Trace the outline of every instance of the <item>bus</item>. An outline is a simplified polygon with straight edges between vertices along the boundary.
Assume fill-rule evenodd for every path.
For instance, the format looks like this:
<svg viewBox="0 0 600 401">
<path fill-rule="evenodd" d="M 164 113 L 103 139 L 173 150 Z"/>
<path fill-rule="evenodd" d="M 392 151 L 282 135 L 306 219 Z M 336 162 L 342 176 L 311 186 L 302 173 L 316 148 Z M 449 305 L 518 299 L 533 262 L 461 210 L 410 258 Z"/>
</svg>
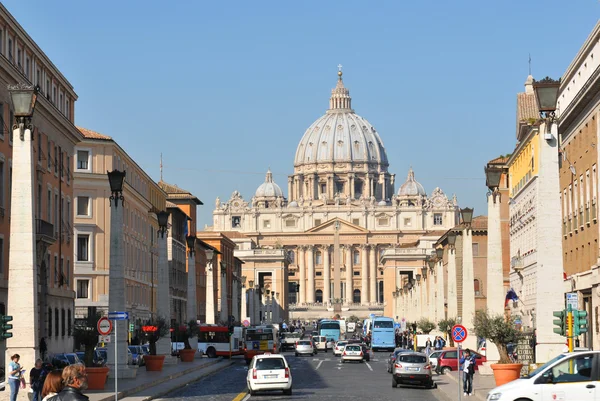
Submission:
<svg viewBox="0 0 600 401">
<path fill-rule="evenodd" d="M 245 340 L 244 357 L 248 365 L 254 356 L 268 352 L 277 353 L 278 349 L 277 342 L 277 331 L 274 327 L 260 326 L 255 327 L 250 327 L 246 328 L 244 338 Z"/>
<path fill-rule="evenodd" d="M 321 320 L 318 325 L 318 332 L 320 336 L 325 336 L 329 342 L 331 338 L 336 342 L 340 340 L 341 334 L 341 329 L 340 322 L 336 320 Z"/>
<path fill-rule="evenodd" d="M 366 319 L 363 321 L 362 330 L 363 337 L 367 337 L 367 335 L 371 334 L 372 326 L 372 321 L 369 317 L 369 319 Z"/>
<path fill-rule="evenodd" d="M 394 318 L 379 316 L 372 319 L 371 326 L 371 347 L 372 351 L 385 349 L 393 351 L 395 348 L 395 337 Z"/>
<path fill-rule="evenodd" d="M 230 337 L 228 334 L 228 327 L 212 325 L 199 325 L 198 344 L 198 351 L 206 355 L 210 358 L 214 358 L 218 356 L 241 355 L 243 354 L 243 346 L 242 327 L 234 327 L 234 332 Z"/>
</svg>

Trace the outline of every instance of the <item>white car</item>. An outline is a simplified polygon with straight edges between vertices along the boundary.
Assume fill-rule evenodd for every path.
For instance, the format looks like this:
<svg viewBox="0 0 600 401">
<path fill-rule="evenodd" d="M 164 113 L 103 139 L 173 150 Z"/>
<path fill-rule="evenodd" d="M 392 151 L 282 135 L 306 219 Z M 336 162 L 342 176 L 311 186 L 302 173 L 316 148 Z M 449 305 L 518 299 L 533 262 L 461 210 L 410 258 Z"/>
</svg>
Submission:
<svg viewBox="0 0 600 401">
<path fill-rule="evenodd" d="M 364 358 L 362 350 L 362 346 L 359 344 L 347 344 L 344 349 L 341 355 L 341 362 L 344 363 L 347 361 L 357 361 L 361 363 L 364 361 Z"/>
<path fill-rule="evenodd" d="M 488 393 L 486 401 L 502 401 L 525 400 L 538 401 L 557 400 L 597 401 L 597 387 L 600 387 L 600 378 L 598 374 L 597 367 L 600 360 L 600 351 L 583 351 L 571 353 L 562 353 L 526 376 L 495 388 Z"/>
<path fill-rule="evenodd" d="M 436 367 L 438 362 L 437 360 L 443 351 L 437 350 L 439 351 L 433 351 L 429 356 L 429 360 L 432 366 L 432 370 L 435 370 L 435 366 Z"/>
<path fill-rule="evenodd" d="M 255 395 L 257 391 L 263 391 L 282 390 L 284 395 L 292 395 L 292 377 L 290 368 L 285 357 L 279 354 L 274 354 L 267 353 L 254 356 L 249 365 L 247 377 L 247 385 L 250 395 Z"/>
<path fill-rule="evenodd" d="M 295 347 L 295 356 L 298 356 L 302 354 L 309 355 L 315 355 L 317 352 L 316 348 L 315 348 L 312 340 L 300 340 L 296 342 Z"/>
<path fill-rule="evenodd" d="M 337 356 L 341 356 L 346 345 L 347 345 L 347 341 L 338 341 L 335 345 L 333 349 L 334 355 Z"/>
</svg>

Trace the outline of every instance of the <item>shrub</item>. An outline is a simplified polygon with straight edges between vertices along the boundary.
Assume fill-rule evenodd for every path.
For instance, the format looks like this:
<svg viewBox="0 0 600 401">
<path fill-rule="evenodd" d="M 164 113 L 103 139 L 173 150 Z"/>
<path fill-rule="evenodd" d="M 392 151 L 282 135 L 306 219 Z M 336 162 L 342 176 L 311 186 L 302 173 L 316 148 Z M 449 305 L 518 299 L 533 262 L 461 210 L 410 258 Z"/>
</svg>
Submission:
<svg viewBox="0 0 600 401">
<path fill-rule="evenodd" d="M 436 326 L 435 323 L 426 318 L 422 318 L 418 321 L 417 326 L 424 334 L 428 334 L 433 330 L 434 330 Z"/>
</svg>

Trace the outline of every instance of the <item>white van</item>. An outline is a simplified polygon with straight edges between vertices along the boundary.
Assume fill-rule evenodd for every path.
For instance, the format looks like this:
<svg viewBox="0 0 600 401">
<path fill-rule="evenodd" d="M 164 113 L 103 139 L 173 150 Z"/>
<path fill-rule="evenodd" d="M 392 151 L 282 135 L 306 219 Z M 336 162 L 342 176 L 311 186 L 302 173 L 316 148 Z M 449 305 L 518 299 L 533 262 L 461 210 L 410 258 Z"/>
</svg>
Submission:
<svg viewBox="0 0 600 401">
<path fill-rule="evenodd" d="M 560 400 L 594 401 L 598 400 L 597 388 L 600 387 L 600 378 L 598 374 L 597 367 L 600 360 L 600 351 L 581 351 L 583 352 L 562 353 L 526 376 L 495 388 L 488 393 L 487 401 L 498 401 L 524 399 L 533 401 Z"/>
<path fill-rule="evenodd" d="M 327 352 L 328 346 L 330 349 L 330 347 L 327 342 L 327 338 L 324 336 L 313 336 L 312 338 L 315 343 L 317 351 L 318 350 Z"/>
</svg>

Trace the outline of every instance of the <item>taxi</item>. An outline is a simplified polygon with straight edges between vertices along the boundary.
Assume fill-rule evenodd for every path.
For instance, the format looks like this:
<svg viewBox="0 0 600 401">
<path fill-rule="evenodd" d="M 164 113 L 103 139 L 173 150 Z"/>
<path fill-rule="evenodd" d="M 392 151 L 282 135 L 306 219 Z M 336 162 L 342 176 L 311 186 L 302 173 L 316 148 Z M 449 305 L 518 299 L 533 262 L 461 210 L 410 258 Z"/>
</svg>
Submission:
<svg viewBox="0 0 600 401">
<path fill-rule="evenodd" d="M 264 353 L 264 354 L 254 356 L 249 365 L 247 377 L 247 385 L 250 396 L 254 395 L 259 391 L 271 391 L 282 390 L 284 395 L 292 395 L 292 377 L 290 368 L 284 356 L 279 354 Z"/>
</svg>

